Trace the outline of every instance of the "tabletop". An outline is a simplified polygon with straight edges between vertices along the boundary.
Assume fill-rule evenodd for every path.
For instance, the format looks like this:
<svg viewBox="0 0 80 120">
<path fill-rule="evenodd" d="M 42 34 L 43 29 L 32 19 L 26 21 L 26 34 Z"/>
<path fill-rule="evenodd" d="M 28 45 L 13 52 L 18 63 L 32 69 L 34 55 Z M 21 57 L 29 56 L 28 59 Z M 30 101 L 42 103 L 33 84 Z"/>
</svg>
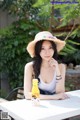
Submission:
<svg viewBox="0 0 80 120">
<path fill-rule="evenodd" d="M 76 91 L 72 91 L 65 93 L 70 97 L 69 99 L 61 100 L 40 100 L 40 105 L 38 106 L 33 106 L 31 100 L 25 100 L 27 99 L 12 101 L 8 102 L 0 103 L 0 109 L 6 112 L 16 120 L 54 120 L 52 119 L 56 120 L 60 120 L 71 117 L 78 115 L 80 115 L 80 90 L 74 90 Z"/>
</svg>

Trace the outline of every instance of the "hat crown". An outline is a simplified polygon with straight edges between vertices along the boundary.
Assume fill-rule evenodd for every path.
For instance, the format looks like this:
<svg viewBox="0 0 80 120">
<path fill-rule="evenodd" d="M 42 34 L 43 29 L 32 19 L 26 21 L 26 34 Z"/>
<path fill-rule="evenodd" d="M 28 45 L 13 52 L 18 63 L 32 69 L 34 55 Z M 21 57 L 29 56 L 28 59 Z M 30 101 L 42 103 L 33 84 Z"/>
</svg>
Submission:
<svg viewBox="0 0 80 120">
<path fill-rule="evenodd" d="M 56 39 L 56 37 L 51 34 L 51 33 L 47 31 L 42 31 L 44 32 L 40 32 L 36 35 L 34 40 L 36 41 L 44 39 Z"/>
</svg>

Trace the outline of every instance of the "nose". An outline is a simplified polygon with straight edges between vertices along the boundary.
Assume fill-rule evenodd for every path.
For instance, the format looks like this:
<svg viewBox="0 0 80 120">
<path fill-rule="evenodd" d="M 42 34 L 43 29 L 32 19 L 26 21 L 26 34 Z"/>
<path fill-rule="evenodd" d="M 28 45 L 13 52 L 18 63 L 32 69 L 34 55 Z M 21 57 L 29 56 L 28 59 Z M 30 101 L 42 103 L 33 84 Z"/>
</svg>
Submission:
<svg viewBox="0 0 80 120">
<path fill-rule="evenodd" d="M 48 54 L 49 54 L 49 50 L 46 50 L 45 53 Z"/>
</svg>

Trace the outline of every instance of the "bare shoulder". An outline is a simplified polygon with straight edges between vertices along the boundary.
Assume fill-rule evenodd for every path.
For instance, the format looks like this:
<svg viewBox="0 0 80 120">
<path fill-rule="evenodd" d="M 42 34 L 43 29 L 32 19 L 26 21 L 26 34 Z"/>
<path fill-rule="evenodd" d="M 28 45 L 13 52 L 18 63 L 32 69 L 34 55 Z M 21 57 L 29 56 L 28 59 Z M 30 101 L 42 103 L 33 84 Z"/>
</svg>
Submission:
<svg viewBox="0 0 80 120">
<path fill-rule="evenodd" d="M 59 66 L 60 71 L 65 71 L 66 69 L 66 64 L 60 63 Z"/>
<path fill-rule="evenodd" d="M 60 63 L 59 66 L 61 68 L 66 68 L 66 64 Z"/>
<path fill-rule="evenodd" d="M 33 62 L 30 62 L 25 65 L 25 69 L 29 69 L 32 70 L 33 68 Z"/>
</svg>

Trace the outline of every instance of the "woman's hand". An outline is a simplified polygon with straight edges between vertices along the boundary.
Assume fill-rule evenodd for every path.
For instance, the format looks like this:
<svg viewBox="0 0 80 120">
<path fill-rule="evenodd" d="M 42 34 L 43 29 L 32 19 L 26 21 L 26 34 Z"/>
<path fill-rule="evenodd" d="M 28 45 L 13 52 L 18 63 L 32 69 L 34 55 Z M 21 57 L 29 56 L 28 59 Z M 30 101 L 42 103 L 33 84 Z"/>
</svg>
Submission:
<svg viewBox="0 0 80 120">
<path fill-rule="evenodd" d="M 58 66 L 58 62 L 53 58 L 51 58 L 51 60 L 49 62 L 50 66 L 54 66 L 57 67 Z"/>
<path fill-rule="evenodd" d="M 55 94 L 57 95 L 57 99 L 60 100 L 68 99 L 69 97 L 67 94 L 63 93 L 57 93 L 59 94 Z"/>
<path fill-rule="evenodd" d="M 50 66 L 55 66 L 56 68 L 56 76 L 60 76 L 61 78 L 61 74 L 59 68 L 58 62 L 53 58 L 51 58 L 51 60 L 49 62 Z"/>
</svg>

